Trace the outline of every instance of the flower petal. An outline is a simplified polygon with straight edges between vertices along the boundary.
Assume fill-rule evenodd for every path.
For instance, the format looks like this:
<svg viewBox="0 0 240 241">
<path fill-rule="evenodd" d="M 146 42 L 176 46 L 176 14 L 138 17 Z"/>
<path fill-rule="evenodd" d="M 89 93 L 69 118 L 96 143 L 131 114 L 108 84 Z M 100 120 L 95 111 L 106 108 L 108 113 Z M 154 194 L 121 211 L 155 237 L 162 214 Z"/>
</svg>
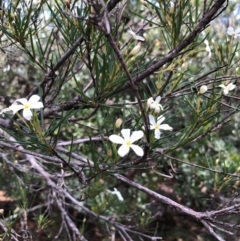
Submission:
<svg viewBox="0 0 240 241">
<path fill-rule="evenodd" d="M 160 124 L 160 129 L 163 130 L 167 130 L 171 131 L 174 129 L 167 124 L 162 124 L 161 126 Z"/>
<path fill-rule="evenodd" d="M 236 85 L 235 85 L 231 83 L 227 86 L 228 91 L 230 91 L 234 89 L 235 89 Z"/>
<path fill-rule="evenodd" d="M 227 30 L 227 34 L 232 35 L 233 35 L 235 31 L 234 31 L 233 27 L 229 27 Z"/>
<path fill-rule="evenodd" d="M 27 120 L 31 120 L 32 116 L 32 111 L 29 109 L 24 109 L 23 112 L 23 117 Z"/>
<path fill-rule="evenodd" d="M 130 139 L 131 143 L 132 143 L 142 138 L 144 135 L 143 131 L 139 130 L 140 131 L 133 131 L 131 136 Z"/>
<path fill-rule="evenodd" d="M 162 115 L 158 117 L 157 120 L 157 124 L 161 125 L 160 124 L 165 120 L 165 117 Z"/>
<path fill-rule="evenodd" d="M 240 27 L 239 27 L 235 30 L 235 34 L 239 34 L 240 32 Z"/>
<path fill-rule="evenodd" d="M 24 108 L 24 106 L 23 105 L 13 104 L 9 107 L 10 111 L 11 109 L 14 115 L 15 114 L 20 110 Z"/>
<path fill-rule="evenodd" d="M 0 115 L 3 115 L 3 117 L 5 112 L 13 111 L 9 108 L 4 108 L 0 113 Z"/>
<path fill-rule="evenodd" d="M 141 36 L 137 35 L 131 28 L 130 26 L 128 31 L 131 36 L 132 34 L 132 36 L 135 40 L 144 41 L 146 40 Z"/>
<path fill-rule="evenodd" d="M 127 155 L 130 149 L 127 145 L 122 145 L 118 150 L 118 152 L 119 156 L 123 157 L 124 155 L 125 157 L 126 153 Z"/>
<path fill-rule="evenodd" d="M 143 42 L 145 41 L 145 38 L 139 35 L 135 35 L 135 39 Z"/>
<path fill-rule="evenodd" d="M 135 154 L 139 156 L 143 156 L 144 153 L 142 148 L 136 145 L 132 144 L 131 147 L 135 153 Z"/>
<path fill-rule="evenodd" d="M 153 115 L 149 115 L 149 121 L 151 125 L 155 125 L 156 123 L 155 119 Z"/>
<path fill-rule="evenodd" d="M 114 193 L 117 197 L 119 201 L 124 201 L 124 199 L 121 194 L 117 189 L 117 188 L 114 187 Z"/>
<path fill-rule="evenodd" d="M 161 132 L 159 130 L 155 130 L 154 135 L 155 133 L 155 138 L 158 139 L 160 139 Z"/>
<path fill-rule="evenodd" d="M 155 105 L 155 101 L 153 101 L 150 105 L 150 109 L 155 109 L 156 103 Z"/>
<path fill-rule="evenodd" d="M 130 138 L 130 131 L 132 130 L 128 129 L 122 129 L 121 131 L 122 137 L 123 135 L 124 140 L 129 140 Z"/>
<path fill-rule="evenodd" d="M 226 86 L 222 84 L 218 86 L 222 88 L 225 89 L 226 87 Z"/>
<path fill-rule="evenodd" d="M 229 92 L 227 88 L 225 88 L 224 90 L 223 88 L 223 93 L 224 95 L 228 95 Z"/>
<path fill-rule="evenodd" d="M 147 101 L 147 106 L 149 107 L 151 104 L 152 103 L 154 102 L 153 98 L 151 96 Z"/>
<path fill-rule="evenodd" d="M 129 34 L 134 36 L 135 34 L 133 30 L 132 30 L 130 26 L 128 31 L 129 33 Z"/>
<path fill-rule="evenodd" d="M 29 101 L 25 98 L 20 98 L 22 99 L 17 99 L 16 102 L 19 102 L 23 104 L 23 105 L 27 103 Z"/>
<path fill-rule="evenodd" d="M 158 95 L 155 100 L 156 103 L 159 103 L 161 99 L 160 95 L 159 97 Z"/>
<path fill-rule="evenodd" d="M 149 130 L 154 130 L 156 128 L 156 124 L 152 125 L 151 124 L 149 128 L 151 129 Z"/>
<path fill-rule="evenodd" d="M 40 100 L 40 96 L 36 95 L 32 95 L 29 100 L 30 103 L 35 103 L 39 101 Z"/>
<path fill-rule="evenodd" d="M 42 102 L 35 102 L 33 103 L 29 102 L 29 108 L 32 109 L 39 109 L 44 107 Z"/>
<path fill-rule="evenodd" d="M 156 114 L 160 113 L 160 108 L 161 110 L 160 105 L 159 103 L 158 105 L 154 107 L 154 111 Z"/>
<path fill-rule="evenodd" d="M 113 134 L 114 135 L 109 136 L 109 140 L 114 143 L 117 144 L 123 144 L 124 143 L 124 139 L 121 137 L 117 135 Z"/>
</svg>

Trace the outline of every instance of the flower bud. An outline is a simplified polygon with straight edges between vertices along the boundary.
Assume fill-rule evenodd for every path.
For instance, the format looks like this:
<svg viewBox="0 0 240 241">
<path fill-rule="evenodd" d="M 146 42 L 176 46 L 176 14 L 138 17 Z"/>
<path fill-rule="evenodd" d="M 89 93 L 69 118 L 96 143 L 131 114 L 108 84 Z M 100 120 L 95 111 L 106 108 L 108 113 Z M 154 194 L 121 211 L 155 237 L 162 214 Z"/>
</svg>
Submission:
<svg viewBox="0 0 240 241">
<path fill-rule="evenodd" d="M 95 10 L 91 5 L 90 10 L 91 15 L 92 14 L 96 14 L 96 11 Z"/>
<path fill-rule="evenodd" d="M 199 92 L 197 93 L 201 94 L 205 93 L 208 89 L 209 88 L 205 85 L 202 85 L 200 88 Z"/>
<path fill-rule="evenodd" d="M 141 1 L 139 2 L 145 6 L 147 6 L 147 2 L 144 0 L 139 0 Z"/>
<path fill-rule="evenodd" d="M 136 55 L 140 52 L 141 48 L 141 42 L 138 42 L 138 43 L 131 51 L 128 55 L 130 57 L 132 57 Z"/>
<path fill-rule="evenodd" d="M 121 126 L 122 124 L 122 119 L 120 118 L 118 118 L 115 123 L 115 126 L 118 130 Z"/>
<path fill-rule="evenodd" d="M 150 97 L 147 101 L 147 108 L 151 107 L 150 106 L 154 101 L 152 97 Z"/>
<path fill-rule="evenodd" d="M 112 157 L 112 151 L 113 150 L 109 149 L 107 151 L 107 157 L 110 157 L 108 158 Z"/>
</svg>

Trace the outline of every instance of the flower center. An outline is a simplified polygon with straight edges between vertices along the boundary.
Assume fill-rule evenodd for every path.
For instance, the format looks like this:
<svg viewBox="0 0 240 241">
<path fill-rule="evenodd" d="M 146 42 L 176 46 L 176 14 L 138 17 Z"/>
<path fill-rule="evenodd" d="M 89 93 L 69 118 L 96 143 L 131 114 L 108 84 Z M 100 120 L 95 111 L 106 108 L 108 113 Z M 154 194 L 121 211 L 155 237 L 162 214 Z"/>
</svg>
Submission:
<svg viewBox="0 0 240 241">
<path fill-rule="evenodd" d="M 155 125 L 155 130 L 159 130 L 160 129 L 160 125 L 156 124 Z"/>
<path fill-rule="evenodd" d="M 28 103 L 25 103 L 24 105 L 24 109 L 29 109 L 30 107 Z"/>
<path fill-rule="evenodd" d="M 132 143 L 131 142 L 130 140 L 126 140 L 125 144 L 130 147 Z"/>
</svg>

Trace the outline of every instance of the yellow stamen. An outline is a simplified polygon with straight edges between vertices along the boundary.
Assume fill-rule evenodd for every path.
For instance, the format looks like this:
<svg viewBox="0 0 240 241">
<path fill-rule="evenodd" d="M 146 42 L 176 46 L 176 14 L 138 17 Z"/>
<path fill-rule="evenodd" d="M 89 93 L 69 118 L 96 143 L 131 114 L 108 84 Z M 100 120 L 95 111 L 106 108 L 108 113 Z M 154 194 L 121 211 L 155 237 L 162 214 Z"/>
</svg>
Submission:
<svg viewBox="0 0 240 241">
<path fill-rule="evenodd" d="M 125 144 L 130 147 L 131 145 L 132 144 L 130 140 L 127 140 Z"/>
<path fill-rule="evenodd" d="M 30 107 L 28 103 L 25 103 L 24 105 L 24 109 L 29 109 Z"/>
</svg>

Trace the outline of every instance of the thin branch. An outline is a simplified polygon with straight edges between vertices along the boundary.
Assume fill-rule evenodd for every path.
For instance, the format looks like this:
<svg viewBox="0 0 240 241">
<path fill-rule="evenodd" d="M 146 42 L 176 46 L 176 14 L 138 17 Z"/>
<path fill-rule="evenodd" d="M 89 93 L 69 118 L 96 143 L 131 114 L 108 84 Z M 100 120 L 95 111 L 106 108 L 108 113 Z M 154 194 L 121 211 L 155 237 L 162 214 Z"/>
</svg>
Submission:
<svg viewBox="0 0 240 241">
<path fill-rule="evenodd" d="M 216 234 L 212 228 L 208 223 L 209 220 L 212 220 L 212 217 L 215 217 L 221 215 L 228 215 L 229 213 L 230 212 L 234 210 L 240 212 L 239 210 L 240 204 L 237 204 L 230 207 L 224 208 L 220 210 L 214 211 L 201 212 L 197 212 L 192 209 L 178 203 L 160 194 L 153 191 L 142 185 L 135 182 L 125 177 L 120 174 L 111 174 L 111 175 L 125 183 L 145 193 L 159 201 L 171 207 L 175 208 L 181 212 L 187 215 L 192 217 L 196 220 L 201 222 L 211 234 L 215 237 L 220 241 L 224 241 L 220 236 Z M 215 227 L 219 230 L 223 229 L 220 227 Z M 224 232 L 229 232 L 226 230 L 224 230 Z"/>
<path fill-rule="evenodd" d="M 138 101 L 139 106 L 143 117 L 145 127 L 145 131 L 148 144 L 150 140 L 150 139 L 148 118 L 147 117 L 145 111 L 143 107 L 141 98 L 139 93 L 138 88 L 133 79 L 124 60 L 122 55 L 110 32 L 106 31 L 106 28 L 97 23 L 96 23 L 97 25 L 102 31 L 105 35 L 108 41 L 115 53 L 118 59 L 128 78 L 132 89 Z M 147 152 L 149 148 L 146 146 L 145 151 L 145 155 L 143 156 L 143 160 L 146 156 Z"/>
<path fill-rule="evenodd" d="M 199 168 L 210 171 L 211 172 L 212 172 L 224 175 L 225 176 L 230 176 L 238 178 L 240 178 L 240 175 L 237 174 L 227 173 L 223 171 L 220 171 L 216 170 L 206 167 L 202 166 L 192 163 L 187 162 L 182 160 L 178 158 L 176 158 L 166 154 L 164 154 L 163 150 L 157 149 L 156 152 L 157 153 L 161 154 L 161 156 L 163 155 L 167 158 L 171 159 L 171 160 L 183 163 L 194 167 Z"/>
<path fill-rule="evenodd" d="M 57 146 L 66 146 L 74 144 L 78 144 L 94 141 L 102 141 L 104 138 L 104 140 L 108 140 L 108 137 L 104 136 L 106 137 L 100 136 L 97 136 L 93 137 L 80 139 L 73 141 L 69 141 L 59 142 L 58 141 Z"/>
<path fill-rule="evenodd" d="M 75 42 L 72 46 L 62 57 L 45 76 L 38 86 L 32 89 L 33 90 L 29 93 L 28 98 L 34 94 L 36 94 L 38 91 L 39 87 L 43 88 L 46 83 L 51 79 L 51 76 L 53 76 L 55 71 L 57 71 L 75 52 L 79 46 L 83 42 L 84 38 L 83 36 L 80 36 Z M 109 12 L 122 0 L 110 0 L 107 6 Z"/>
<path fill-rule="evenodd" d="M 194 219 L 199 220 L 202 218 L 202 214 L 193 210 L 174 201 L 169 198 L 155 192 L 149 189 L 148 188 L 137 183 L 132 181 L 129 179 L 125 177 L 120 174 L 112 174 L 112 176 L 113 176 L 119 180 L 145 193 L 152 197 L 153 197 L 157 200 L 161 201 L 163 203 L 168 205 L 169 206 L 177 209 L 183 213 L 193 217 Z"/>
<path fill-rule="evenodd" d="M 220 237 L 220 236 L 215 233 L 217 232 L 214 232 L 214 230 L 212 228 L 206 221 L 203 220 L 201 221 L 202 223 L 209 232 L 210 233 L 219 241 L 226 241 Z"/>
<path fill-rule="evenodd" d="M 147 68 L 148 69 L 137 76 L 133 78 L 134 83 L 139 82 L 143 80 L 148 77 L 164 65 L 170 62 L 180 54 L 183 49 L 184 49 L 191 44 L 192 44 L 198 34 L 202 32 L 208 25 L 223 6 L 226 1 L 227 0 L 219 0 L 215 2 L 215 3 L 212 7 L 202 18 L 198 23 L 197 25 L 189 35 L 177 46 L 161 59 Z M 111 96 L 116 94 L 121 92 L 127 89 L 131 86 L 130 83 L 126 83 L 124 86 L 111 93 Z"/>
</svg>

